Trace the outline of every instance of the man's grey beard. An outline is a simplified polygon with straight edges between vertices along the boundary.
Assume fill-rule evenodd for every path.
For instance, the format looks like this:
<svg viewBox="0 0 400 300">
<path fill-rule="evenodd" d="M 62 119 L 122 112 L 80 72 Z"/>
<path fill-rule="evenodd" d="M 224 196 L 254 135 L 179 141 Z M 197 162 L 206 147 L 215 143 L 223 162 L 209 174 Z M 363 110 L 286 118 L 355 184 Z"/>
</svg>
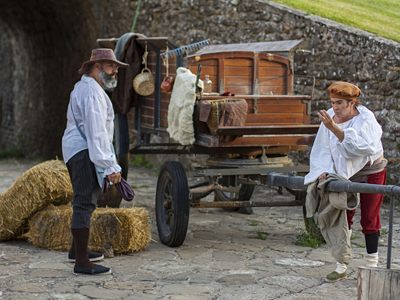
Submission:
<svg viewBox="0 0 400 300">
<path fill-rule="evenodd" d="M 115 78 L 111 78 L 114 74 L 108 74 L 102 69 L 101 69 L 99 74 L 98 75 L 99 79 L 103 82 L 104 86 L 109 89 L 112 89 L 116 87 L 118 82 L 117 75 L 115 74 Z"/>
</svg>

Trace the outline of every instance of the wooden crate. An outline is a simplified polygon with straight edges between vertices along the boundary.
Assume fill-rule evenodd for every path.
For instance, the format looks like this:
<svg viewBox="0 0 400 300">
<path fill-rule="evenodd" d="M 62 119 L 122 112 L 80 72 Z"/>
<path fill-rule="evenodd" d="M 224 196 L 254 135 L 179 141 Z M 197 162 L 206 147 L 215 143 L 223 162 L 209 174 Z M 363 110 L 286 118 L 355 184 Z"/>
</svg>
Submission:
<svg viewBox="0 0 400 300">
<path fill-rule="evenodd" d="M 212 135 L 205 123 L 199 121 L 197 108 L 194 118 L 196 137 L 196 144 L 205 147 L 221 147 L 226 149 L 233 146 L 236 152 L 238 147 L 254 147 L 262 145 L 268 148 L 275 153 L 307 149 L 313 142 L 314 138 L 313 134 L 318 130 L 318 125 L 310 125 L 310 106 L 311 97 L 307 95 L 293 95 L 293 75 L 291 63 L 294 49 L 300 45 L 301 41 L 280 41 L 259 43 L 220 45 L 214 45 L 205 48 L 188 57 L 187 66 L 193 73 L 197 72 L 198 64 L 202 65 L 200 78 L 204 79 L 205 75 L 209 75 L 212 82 L 212 92 L 221 94 L 228 92 L 236 94 L 233 98 L 246 100 L 248 104 L 248 110 L 245 124 L 242 128 L 234 127 L 223 127 L 217 133 L 218 137 Z M 226 96 L 213 96 L 201 95 L 197 101 L 216 100 Z M 234 141 L 224 142 L 219 138 L 227 135 L 238 136 Z"/>
</svg>

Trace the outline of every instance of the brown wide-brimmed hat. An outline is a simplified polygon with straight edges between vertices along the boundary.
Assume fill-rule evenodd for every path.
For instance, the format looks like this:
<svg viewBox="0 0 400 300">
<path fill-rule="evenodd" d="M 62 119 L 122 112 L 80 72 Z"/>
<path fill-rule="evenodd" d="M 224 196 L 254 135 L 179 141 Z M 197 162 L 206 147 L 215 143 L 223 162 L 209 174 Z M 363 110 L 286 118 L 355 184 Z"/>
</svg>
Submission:
<svg viewBox="0 0 400 300">
<path fill-rule="evenodd" d="M 330 91 L 330 98 L 336 98 L 350 100 L 354 100 L 361 95 L 361 90 L 356 86 L 350 83 L 340 81 L 332 83 L 328 88 L 329 93 Z"/>
<path fill-rule="evenodd" d="M 100 48 L 96 49 L 92 49 L 92 53 L 89 61 L 84 62 L 82 66 L 78 71 L 78 73 L 82 75 L 82 74 L 86 73 L 87 69 L 93 64 L 97 62 L 104 61 L 111 61 L 117 63 L 118 67 L 122 67 L 125 68 L 129 66 L 129 64 L 124 63 L 117 60 L 114 53 L 112 49 L 104 48 Z"/>
</svg>

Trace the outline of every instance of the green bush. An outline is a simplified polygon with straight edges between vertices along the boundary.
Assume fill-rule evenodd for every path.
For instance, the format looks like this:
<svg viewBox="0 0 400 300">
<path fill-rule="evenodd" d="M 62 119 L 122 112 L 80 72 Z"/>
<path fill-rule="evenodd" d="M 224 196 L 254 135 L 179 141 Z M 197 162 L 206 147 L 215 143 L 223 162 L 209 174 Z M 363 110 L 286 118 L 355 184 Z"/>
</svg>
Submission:
<svg viewBox="0 0 400 300">
<path fill-rule="evenodd" d="M 319 246 L 325 242 L 321 234 L 309 233 L 305 231 L 304 231 L 299 235 L 297 237 L 297 245 L 314 248 L 318 248 Z"/>
<path fill-rule="evenodd" d="M 325 242 L 323 237 L 318 226 L 314 217 L 311 218 L 305 218 L 305 230 L 301 234 L 297 236 L 297 244 L 303 246 L 314 248 L 318 248 L 321 244 Z"/>
<path fill-rule="evenodd" d="M 266 240 L 268 235 L 268 234 L 261 230 L 257 230 L 259 231 L 256 231 L 256 234 L 255 239 Z"/>
</svg>

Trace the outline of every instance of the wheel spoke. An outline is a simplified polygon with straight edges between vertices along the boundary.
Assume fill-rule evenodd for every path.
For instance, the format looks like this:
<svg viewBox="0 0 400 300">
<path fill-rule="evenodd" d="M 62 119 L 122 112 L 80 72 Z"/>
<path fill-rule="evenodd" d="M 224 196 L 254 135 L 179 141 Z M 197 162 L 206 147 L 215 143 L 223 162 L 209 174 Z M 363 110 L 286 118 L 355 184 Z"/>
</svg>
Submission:
<svg viewBox="0 0 400 300">
<path fill-rule="evenodd" d="M 173 191 L 172 185 L 172 181 L 170 179 L 167 184 L 168 193 L 171 199 L 172 199 Z"/>
<path fill-rule="evenodd" d="M 172 182 L 171 178 L 168 178 L 164 184 L 164 193 L 163 191 L 164 199 L 163 203 L 164 213 L 164 217 L 165 223 L 170 231 L 173 226 L 174 212 L 173 197 L 173 193 Z"/>
<path fill-rule="evenodd" d="M 168 210 L 171 209 L 171 202 L 169 198 L 165 199 L 163 204 L 164 210 Z"/>
<path fill-rule="evenodd" d="M 224 193 L 224 198 L 226 198 L 226 201 L 235 201 L 239 199 L 239 193 L 230 192 L 226 192 L 222 191 L 223 195 Z M 240 183 L 238 187 L 240 189 L 242 185 Z"/>
<path fill-rule="evenodd" d="M 171 198 L 172 188 L 172 183 L 169 179 L 164 185 L 164 197 L 167 198 Z"/>
<path fill-rule="evenodd" d="M 173 227 L 174 217 L 174 211 L 175 210 L 171 209 L 166 213 L 167 215 L 167 219 L 166 224 L 170 226 L 171 229 Z"/>
<path fill-rule="evenodd" d="M 164 183 L 164 187 L 163 191 L 164 201 L 163 200 L 164 209 L 169 209 L 171 205 L 170 203 L 172 198 L 171 195 L 171 182 L 169 179 L 168 181 Z"/>
<path fill-rule="evenodd" d="M 168 215 L 168 219 L 167 223 L 169 224 L 170 228 L 173 228 L 174 224 L 174 212 L 175 214 L 174 200 L 173 202 L 174 197 L 172 185 L 172 181 L 168 182 L 169 190 L 170 192 L 169 197 L 169 205 L 170 203 L 169 209 L 167 213 Z"/>
</svg>

